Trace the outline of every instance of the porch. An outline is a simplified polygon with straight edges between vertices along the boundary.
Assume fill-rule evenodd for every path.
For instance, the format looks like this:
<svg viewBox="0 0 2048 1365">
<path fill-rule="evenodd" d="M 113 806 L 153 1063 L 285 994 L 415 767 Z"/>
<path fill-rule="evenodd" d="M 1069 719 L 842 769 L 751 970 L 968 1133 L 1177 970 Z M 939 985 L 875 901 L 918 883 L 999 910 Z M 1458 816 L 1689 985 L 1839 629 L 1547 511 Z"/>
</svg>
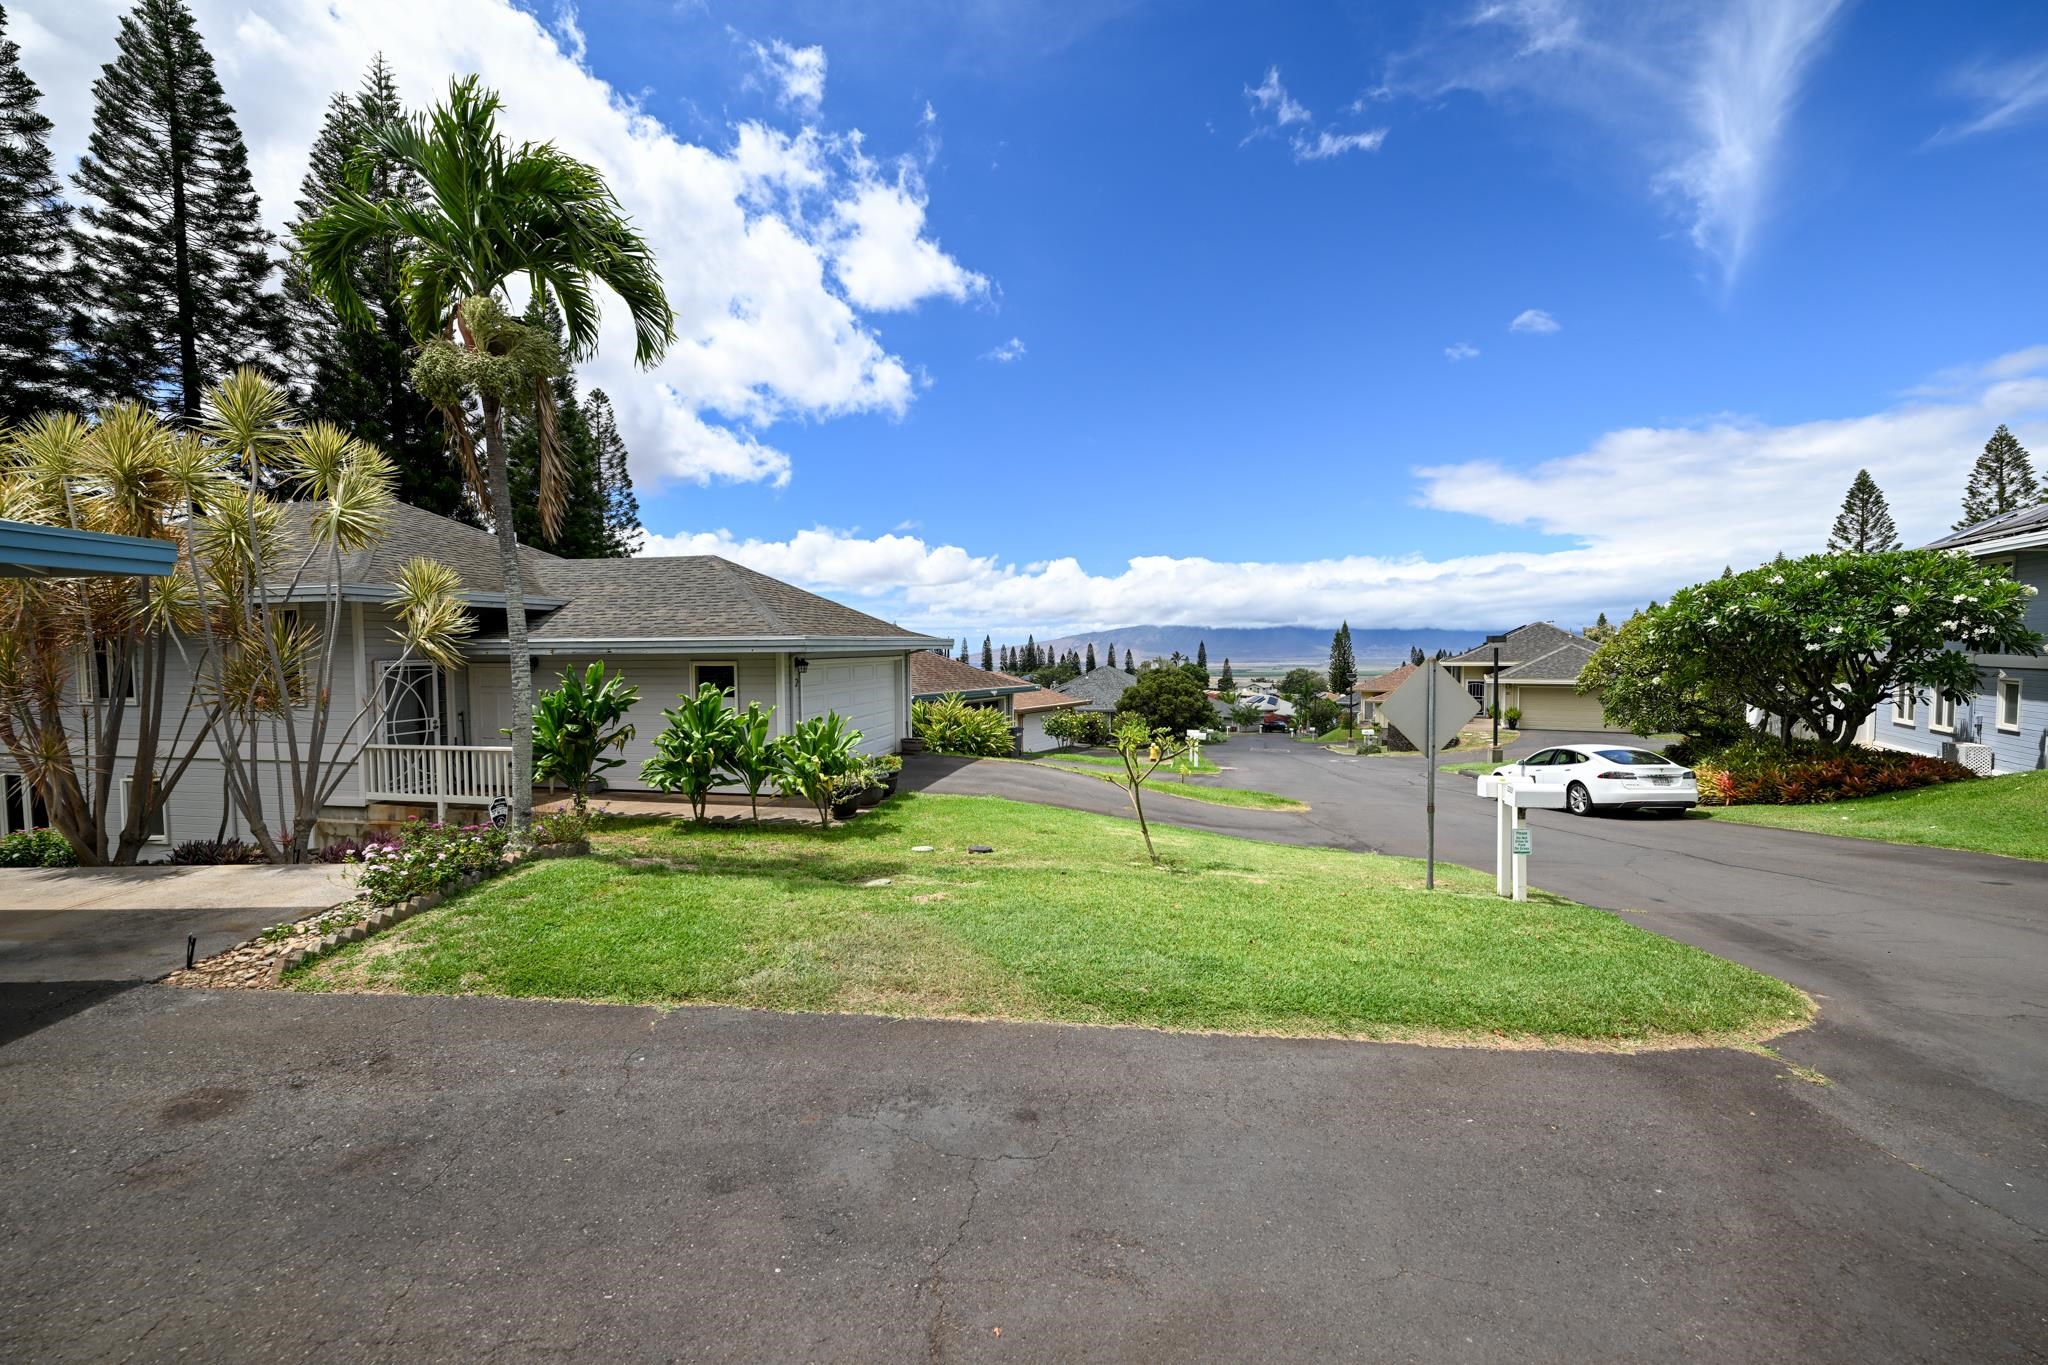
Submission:
<svg viewBox="0 0 2048 1365">
<path fill-rule="evenodd" d="M 358 768 L 361 803 L 433 804 L 437 819 L 445 819 L 449 805 L 487 807 L 499 797 L 509 798 L 511 788 L 512 752 L 510 746 L 403 744 L 376 744 L 365 746 Z"/>
</svg>

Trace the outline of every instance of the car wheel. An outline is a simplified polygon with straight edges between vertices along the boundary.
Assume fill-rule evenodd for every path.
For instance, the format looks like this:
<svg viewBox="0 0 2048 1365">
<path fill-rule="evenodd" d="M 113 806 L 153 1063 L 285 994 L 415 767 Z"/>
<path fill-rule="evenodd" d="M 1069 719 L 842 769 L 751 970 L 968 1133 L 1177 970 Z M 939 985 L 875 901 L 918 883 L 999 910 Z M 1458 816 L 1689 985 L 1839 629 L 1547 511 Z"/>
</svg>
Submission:
<svg viewBox="0 0 2048 1365">
<path fill-rule="evenodd" d="M 1588 789 L 1582 784 L 1575 781 L 1569 785 L 1567 793 L 1567 806 L 1571 813 L 1578 816 L 1589 816 L 1593 814 L 1593 806 Z"/>
</svg>

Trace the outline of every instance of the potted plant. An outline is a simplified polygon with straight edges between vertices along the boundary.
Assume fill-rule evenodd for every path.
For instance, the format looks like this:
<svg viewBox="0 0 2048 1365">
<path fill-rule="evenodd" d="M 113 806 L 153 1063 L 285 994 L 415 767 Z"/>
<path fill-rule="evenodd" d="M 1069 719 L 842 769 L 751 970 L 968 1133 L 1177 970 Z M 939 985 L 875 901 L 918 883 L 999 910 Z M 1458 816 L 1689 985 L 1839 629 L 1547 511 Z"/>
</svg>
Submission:
<svg viewBox="0 0 2048 1365">
<path fill-rule="evenodd" d="M 882 793 L 882 800 L 897 794 L 903 764 L 900 756 L 884 754 L 873 757 L 869 764 L 871 779 L 877 783 Z"/>
</svg>

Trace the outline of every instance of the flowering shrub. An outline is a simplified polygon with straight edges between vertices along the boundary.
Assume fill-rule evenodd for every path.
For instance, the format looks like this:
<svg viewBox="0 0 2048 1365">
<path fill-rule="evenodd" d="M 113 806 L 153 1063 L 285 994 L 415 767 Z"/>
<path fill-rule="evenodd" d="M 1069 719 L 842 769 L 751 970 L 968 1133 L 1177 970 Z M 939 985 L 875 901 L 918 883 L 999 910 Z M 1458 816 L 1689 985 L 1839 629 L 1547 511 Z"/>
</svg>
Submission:
<svg viewBox="0 0 2048 1365">
<path fill-rule="evenodd" d="M 395 906 L 429 892 L 445 892 L 456 888 L 467 874 L 492 872 L 500 866 L 507 843 L 507 831 L 486 825 L 453 826 L 421 821 L 405 825 L 391 841 L 366 844 L 356 862 L 358 894 L 371 907 Z"/>
<path fill-rule="evenodd" d="M 67 867 L 76 865 L 76 854 L 61 833 L 51 827 L 18 831 L 0 838 L 0 867 Z"/>
<path fill-rule="evenodd" d="M 1815 744 L 1785 745 L 1770 741 L 1751 739 L 1693 761 L 1703 805 L 1774 804 L 1790 805 L 1823 803 L 1975 778 L 1975 774 L 1960 764 L 1922 755 L 1858 748 L 1838 752 Z"/>
<path fill-rule="evenodd" d="M 594 820 L 587 811 L 578 811 L 574 806 L 536 815 L 531 826 L 532 838 L 537 845 L 565 845 L 581 843 L 587 839 Z"/>
<path fill-rule="evenodd" d="M 267 863 L 268 859 L 260 847 L 235 836 L 223 840 L 199 839 L 185 841 L 174 848 L 167 859 L 171 865 L 242 865 Z"/>
<path fill-rule="evenodd" d="M 363 841 L 350 837 L 344 837 L 321 847 L 313 857 L 313 861 L 322 864 L 342 864 L 360 861 L 360 855 L 367 846 Z"/>
</svg>

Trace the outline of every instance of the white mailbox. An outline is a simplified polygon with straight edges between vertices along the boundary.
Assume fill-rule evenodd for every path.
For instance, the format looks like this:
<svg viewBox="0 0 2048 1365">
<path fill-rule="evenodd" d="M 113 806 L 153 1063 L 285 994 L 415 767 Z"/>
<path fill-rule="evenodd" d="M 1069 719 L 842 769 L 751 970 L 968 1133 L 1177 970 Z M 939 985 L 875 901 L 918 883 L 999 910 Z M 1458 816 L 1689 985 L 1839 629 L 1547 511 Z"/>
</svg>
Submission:
<svg viewBox="0 0 2048 1365">
<path fill-rule="evenodd" d="M 1524 902 L 1527 898 L 1527 863 L 1533 839 L 1522 813 L 1531 808 L 1561 809 L 1566 807 L 1566 789 L 1541 783 L 1531 775 L 1509 767 L 1496 774 L 1484 774 L 1477 777 L 1477 796 L 1496 801 L 1497 893 Z"/>
</svg>

